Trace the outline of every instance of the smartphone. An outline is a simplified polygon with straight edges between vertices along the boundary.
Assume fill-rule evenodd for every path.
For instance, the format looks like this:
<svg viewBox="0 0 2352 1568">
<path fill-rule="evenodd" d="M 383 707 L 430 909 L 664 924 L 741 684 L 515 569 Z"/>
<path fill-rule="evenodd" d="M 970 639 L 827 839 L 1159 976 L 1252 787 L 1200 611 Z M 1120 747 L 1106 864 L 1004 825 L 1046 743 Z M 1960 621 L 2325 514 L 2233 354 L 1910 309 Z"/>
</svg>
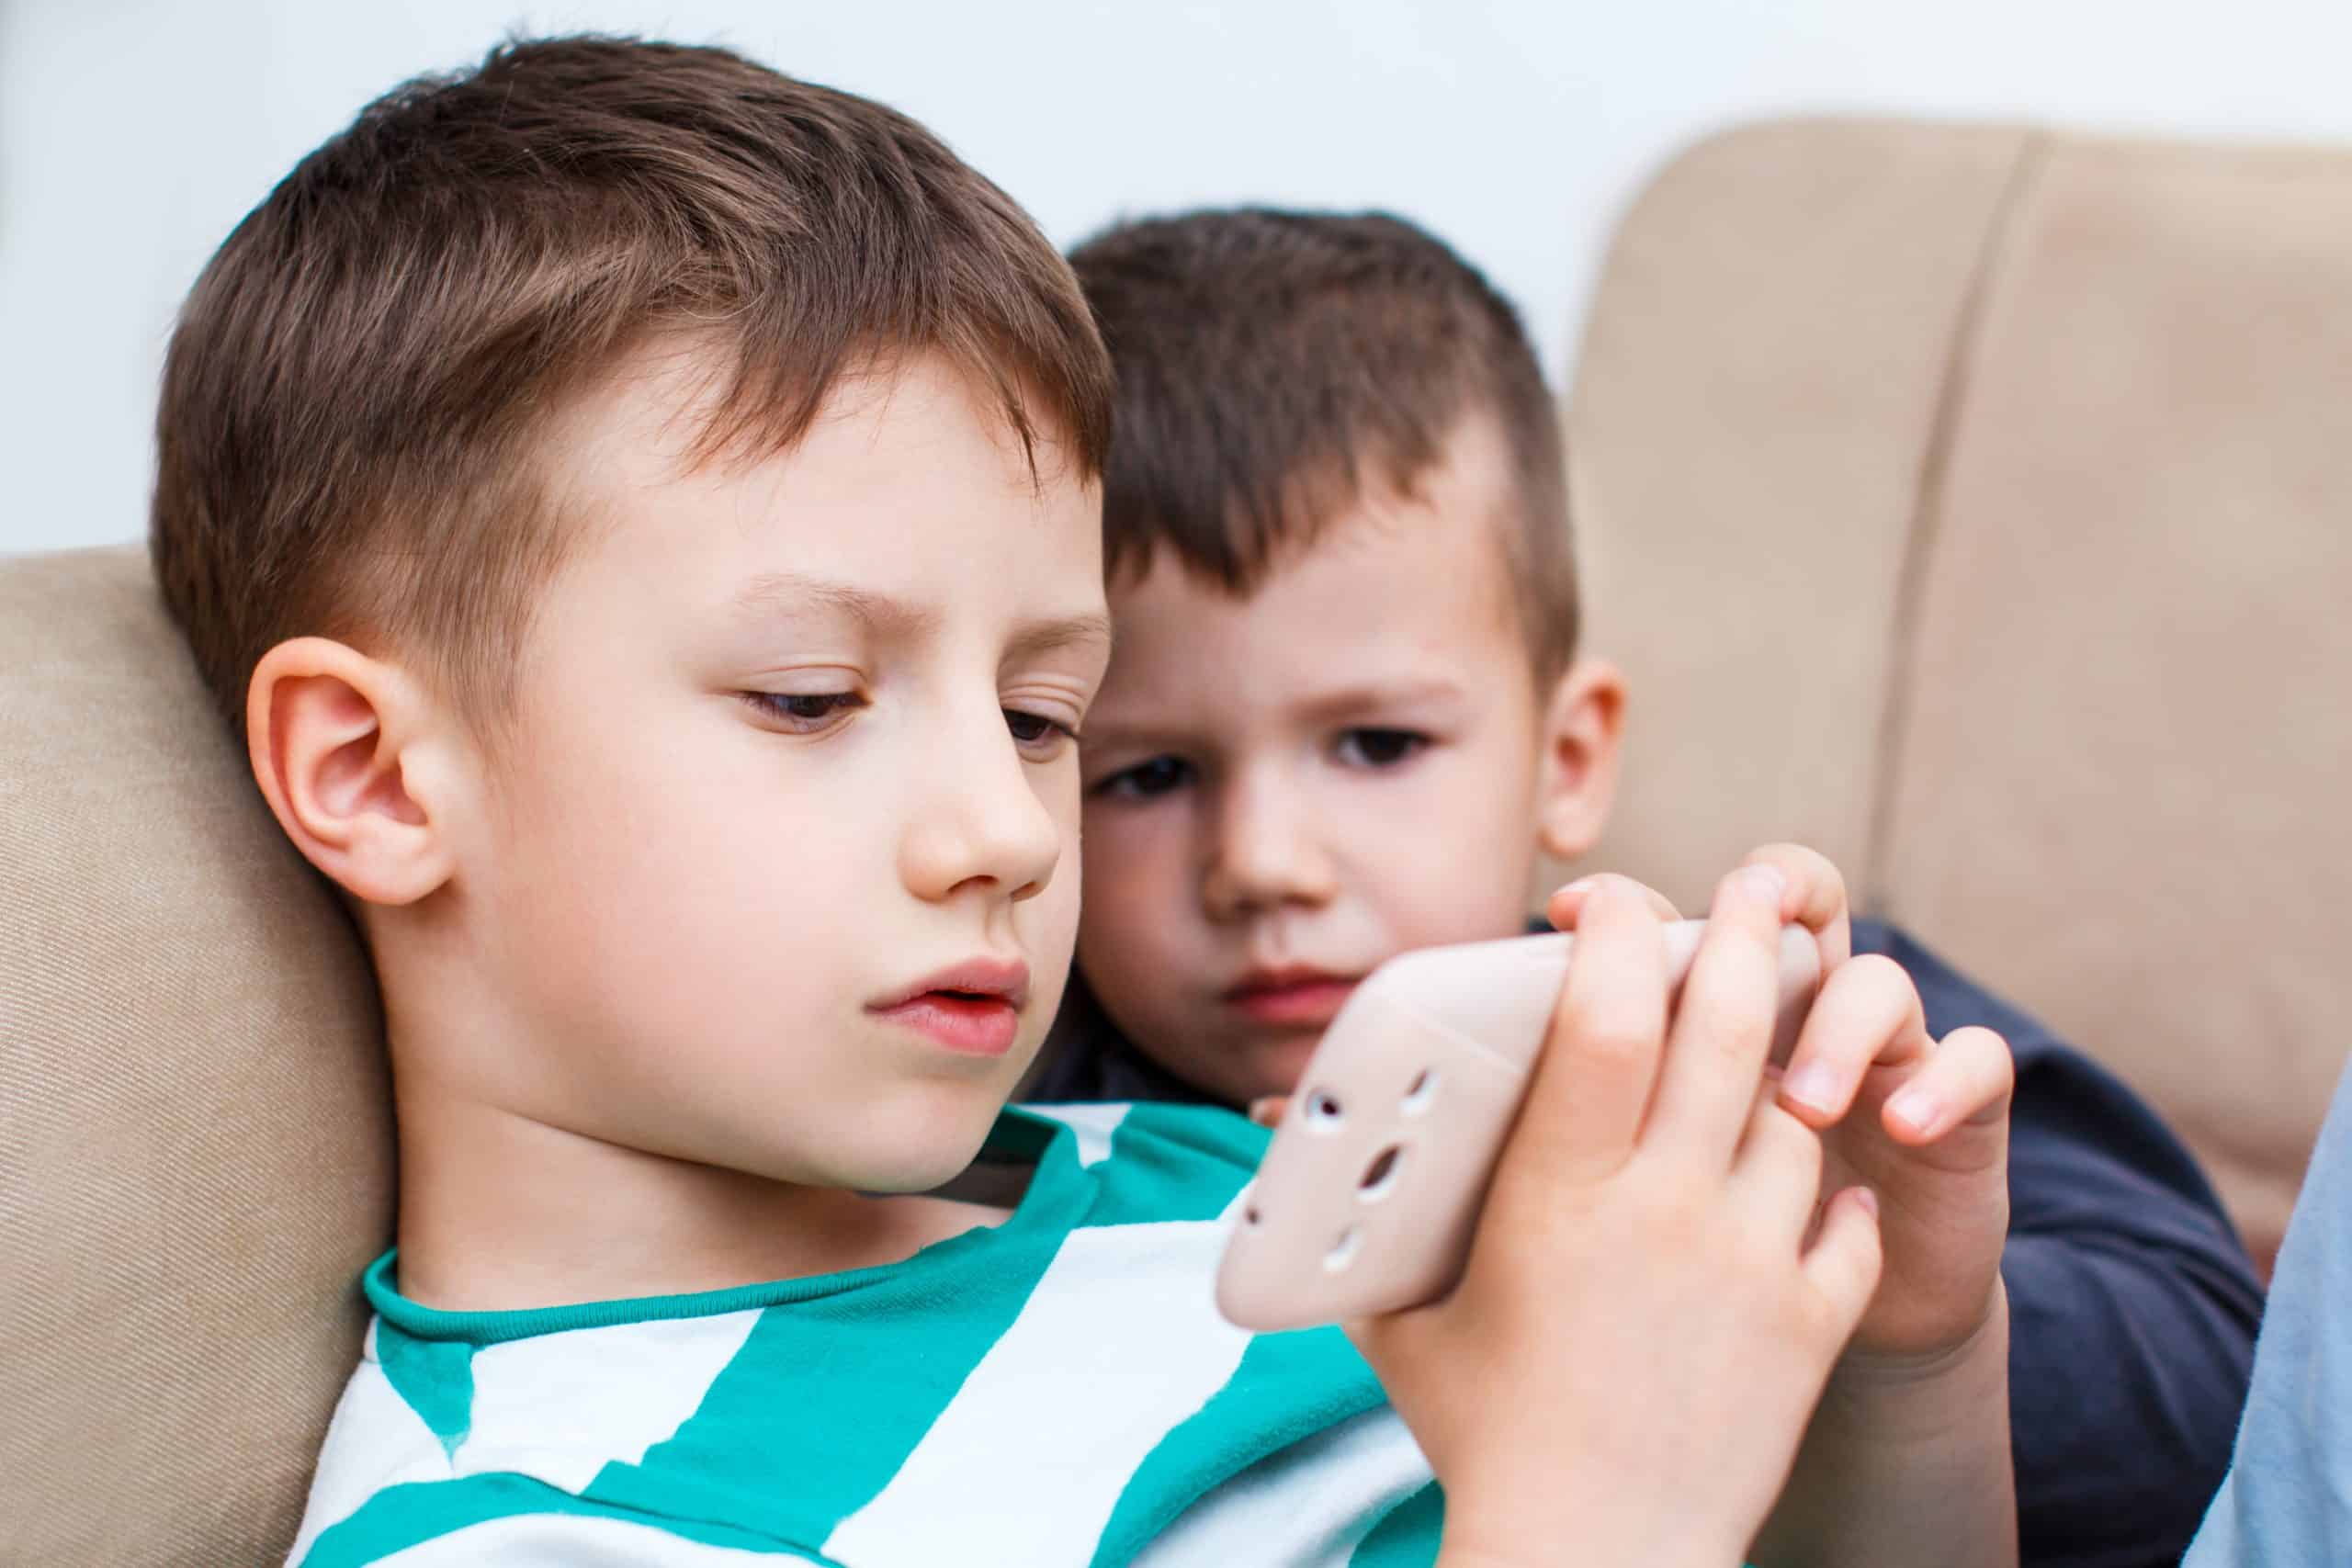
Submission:
<svg viewBox="0 0 2352 1568">
<path fill-rule="evenodd" d="M 1216 1291 L 1220 1312 L 1238 1326 L 1264 1331 L 1306 1327 L 1403 1309 L 1439 1298 L 1458 1280 L 1489 1178 L 1540 1051 L 1566 972 L 1573 936 L 1558 933 L 1410 952 L 1382 965 L 1361 984 L 1328 1028 L 1288 1104 L 1224 1252 Z M 1819 953 L 1813 934 L 1794 925 L 1782 931 L 1772 1061 L 1785 1064 L 1819 984 Z M 1689 919 L 1666 928 L 1672 1006 L 1695 954 L 1706 922 Z"/>
</svg>

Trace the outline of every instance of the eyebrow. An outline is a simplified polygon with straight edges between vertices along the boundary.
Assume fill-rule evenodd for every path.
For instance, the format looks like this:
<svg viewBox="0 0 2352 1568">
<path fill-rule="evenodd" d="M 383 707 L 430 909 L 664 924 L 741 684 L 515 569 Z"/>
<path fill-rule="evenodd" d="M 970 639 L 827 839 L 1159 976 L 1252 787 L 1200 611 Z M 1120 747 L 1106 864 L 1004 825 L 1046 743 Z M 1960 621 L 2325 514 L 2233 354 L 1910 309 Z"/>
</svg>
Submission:
<svg viewBox="0 0 2352 1568">
<path fill-rule="evenodd" d="M 848 615 L 876 630 L 910 636 L 934 629 L 940 618 L 936 611 L 851 584 L 801 573 L 786 571 L 762 574 L 751 580 L 736 595 L 736 608 L 748 613 L 790 612 L 803 607 L 810 602 Z"/>
<path fill-rule="evenodd" d="M 1467 694 L 1462 683 L 1442 677 L 1403 679 L 1391 682 L 1366 682 L 1317 694 L 1292 710 L 1292 716 L 1311 724 L 1328 724 L 1386 707 L 1462 701 Z M 1125 726 L 1107 716 L 1090 721 L 1086 737 L 1099 750 L 1135 746 L 1178 747 L 1193 743 L 1198 738 L 1182 727 L 1173 728 L 1147 719 L 1140 723 Z"/>
<path fill-rule="evenodd" d="M 1299 713 L 1312 720 L 1327 721 L 1387 706 L 1408 706 L 1418 704 L 1462 701 L 1465 689 L 1456 681 L 1443 677 L 1415 677 L 1389 682 L 1365 682 L 1318 694 L 1300 705 Z"/>
<path fill-rule="evenodd" d="M 1107 650 L 1114 641 L 1113 624 L 1106 613 L 1092 612 L 1023 624 L 1012 639 L 1007 652 L 1019 657 L 1034 657 L 1074 647 L 1097 647 Z"/>
<path fill-rule="evenodd" d="M 750 581 L 736 595 L 737 609 L 749 613 L 788 611 L 813 602 L 852 617 L 878 633 L 910 637 L 935 631 L 943 618 L 940 611 L 849 583 L 797 572 L 764 572 Z M 1013 635 L 1007 651 L 1013 656 L 1031 657 L 1074 646 L 1097 645 L 1107 648 L 1112 640 L 1112 624 L 1106 613 L 1091 612 L 1024 623 Z"/>
</svg>

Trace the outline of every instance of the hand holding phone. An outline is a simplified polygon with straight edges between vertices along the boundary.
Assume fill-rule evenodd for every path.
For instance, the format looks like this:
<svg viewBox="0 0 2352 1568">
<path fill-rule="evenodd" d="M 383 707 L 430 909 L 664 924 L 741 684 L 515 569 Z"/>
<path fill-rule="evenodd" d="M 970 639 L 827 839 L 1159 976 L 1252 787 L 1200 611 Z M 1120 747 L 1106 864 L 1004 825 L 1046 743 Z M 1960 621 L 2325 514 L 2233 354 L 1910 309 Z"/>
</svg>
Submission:
<svg viewBox="0 0 2352 1568">
<path fill-rule="evenodd" d="M 1578 919 L 1576 952 L 1476 1219 L 1475 1239 L 1457 1283 L 1439 1300 L 1350 1321 L 1348 1327 L 1445 1489 L 1442 1563 L 1520 1568 L 1568 1561 L 1712 1568 L 1740 1562 L 1779 1494 L 1827 1373 L 1872 1294 L 1880 1260 L 1869 1193 L 1840 1190 L 1821 1207 L 1821 1139 L 1760 1089 L 1781 993 L 1783 878 L 1773 868 L 1749 867 L 1720 886 L 1704 940 L 1671 1016 L 1666 934 L 1657 912 L 1631 887 L 1604 888 Z"/>
<path fill-rule="evenodd" d="M 1488 1181 L 1532 1074 L 1566 976 L 1574 936 L 1553 934 L 1417 951 L 1389 961 L 1364 980 L 1329 1026 L 1289 1102 L 1221 1263 L 1216 1300 L 1227 1319 L 1249 1329 L 1279 1330 L 1368 1317 L 1436 1300 L 1458 1280 Z M 1793 926 L 1782 931 L 1772 1059 L 1785 1061 L 1821 978 L 1818 948 L 1809 932 Z M 1677 998 L 1706 927 L 1695 919 L 1665 926 L 1668 976 Z"/>
</svg>

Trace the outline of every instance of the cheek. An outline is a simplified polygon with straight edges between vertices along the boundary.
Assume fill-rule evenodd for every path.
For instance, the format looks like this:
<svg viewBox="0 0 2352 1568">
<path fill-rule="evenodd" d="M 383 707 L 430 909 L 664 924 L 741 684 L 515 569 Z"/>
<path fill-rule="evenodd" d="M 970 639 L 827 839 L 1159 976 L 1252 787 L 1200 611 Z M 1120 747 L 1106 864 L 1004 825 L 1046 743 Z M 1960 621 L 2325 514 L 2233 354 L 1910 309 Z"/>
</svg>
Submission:
<svg viewBox="0 0 2352 1568">
<path fill-rule="evenodd" d="M 551 735 L 510 815 L 514 844 L 502 921 L 530 944 L 513 954 L 549 1011 L 616 1037 L 667 1034 L 691 1022 L 714 1052 L 770 1034 L 779 1011 L 801 1011 L 822 1001 L 823 988 L 782 983 L 792 974 L 833 972 L 842 931 L 856 929 L 860 869 L 873 855 L 849 819 L 801 791 L 785 792 L 754 747 L 714 726 L 686 722 L 662 733 L 635 730 L 639 745 L 614 747 L 608 734 Z"/>
<path fill-rule="evenodd" d="M 1168 954 L 1178 950 L 1191 900 L 1186 873 L 1187 857 L 1181 808 L 1166 806 L 1141 812 L 1098 806 L 1085 815 L 1083 895 L 1078 938 L 1079 960 L 1097 987 L 1122 986 L 1129 976 L 1166 973 Z"/>
<path fill-rule="evenodd" d="M 1107 923 L 1130 924 L 1177 894 L 1184 852 L 1177 810 L 1163 806 L 1140 812 L 1112 806 L 1097 806 L 1084 813 L 1082 836 L 1084 918 L 1087 928 Z"/>
<path fill-rule="evenodd" d="M 1404 787 L 1380 791 L 1379 823 L 1359 822 L 1351 853 L 1356 883 L 1378 908 L 1396 950 L 1519 935 L 1529 914 L 1529 885 L 1535 861 L 1533 765 L 1510 746 L 1459 747 L 1434 754 Z"/>
<path fill-rule="evenodd" d="M 1067 788 L 1052 784 L 1040 794 L 1055 821 L 1061 847 L 1057 864 L 1045 888 L 1035 897 L 1016 908 L 1016 920 L 1021 922 L 1023 944 L 1032 965 L 1033 991 L 1040 1016 L 1049 1021 L 1065 984 L 1078 936 L 1084 889 L 1084 871 L 1078 793 L 1074 781 Z"/>
</svg>

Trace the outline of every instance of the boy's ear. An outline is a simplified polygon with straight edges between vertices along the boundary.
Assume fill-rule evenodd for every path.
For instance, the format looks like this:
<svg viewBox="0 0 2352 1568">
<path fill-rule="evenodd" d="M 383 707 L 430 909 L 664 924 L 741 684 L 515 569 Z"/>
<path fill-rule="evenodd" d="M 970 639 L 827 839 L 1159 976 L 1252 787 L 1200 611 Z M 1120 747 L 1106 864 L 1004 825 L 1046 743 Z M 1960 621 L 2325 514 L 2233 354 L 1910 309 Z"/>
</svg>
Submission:
<svg viewBox="0 0 2352 1568">
<path fill-rule="evenodd" d="M 310 862 L 355 897 L 378 905 L 405 905 L 422 898 L 446 883 L 451 873 L 448 774 L 432 743 L 434 706 L 401 670 L 331 639 L 305 636 L 273 646 L 257 664 L 248 688 L 246 728 L 250 760 L 257 783 L 283 829 Z"/>
<path fill-rule="evenodd" d="M 1574 661 L 1552 689 L 1542 719 L 1543 753 L 1539 779 L 1537 833 L 1544 852 L 1564 862 L 1579 859 L 1597 843 L 1614 799 L 1625 688 L 1621 672 L 1606 660 L 1586 659 Z"/>
</svg>

